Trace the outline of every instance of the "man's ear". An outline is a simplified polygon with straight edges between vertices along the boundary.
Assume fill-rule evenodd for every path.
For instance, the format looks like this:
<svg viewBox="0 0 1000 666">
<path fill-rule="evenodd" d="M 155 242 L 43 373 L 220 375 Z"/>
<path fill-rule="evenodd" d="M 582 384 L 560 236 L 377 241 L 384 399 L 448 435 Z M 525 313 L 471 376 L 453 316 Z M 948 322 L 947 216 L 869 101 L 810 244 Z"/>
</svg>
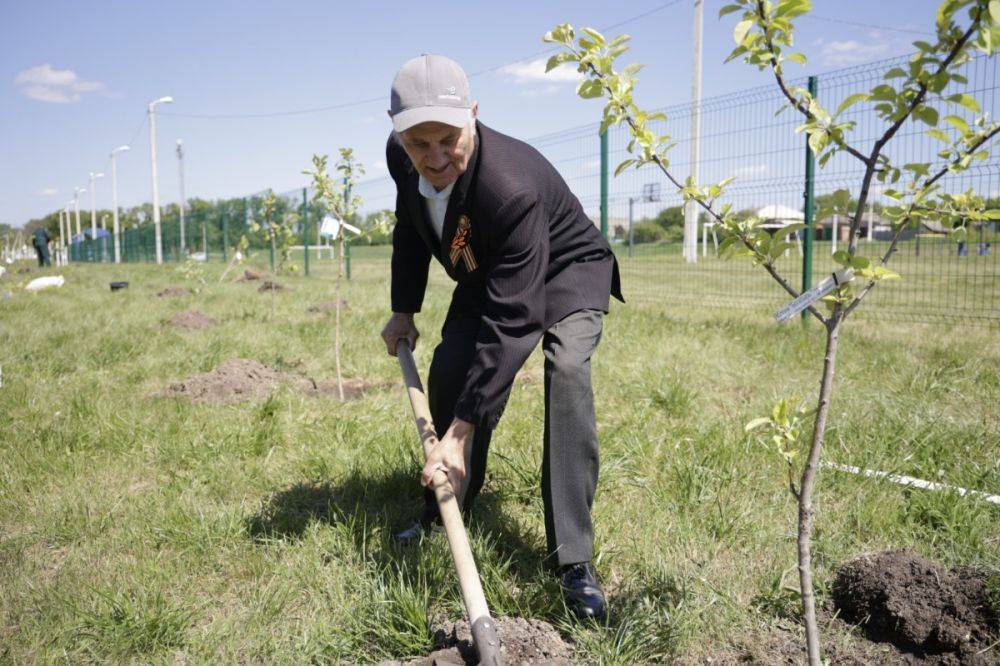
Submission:
<svg viewBox="0 0 1000 666">
<path fill-rule="evenodd" d="M 474 101 L 472 104 L 470 109 L 472 117 L 475 119 L 478 115 L 478 101 Z"/>
</svg>

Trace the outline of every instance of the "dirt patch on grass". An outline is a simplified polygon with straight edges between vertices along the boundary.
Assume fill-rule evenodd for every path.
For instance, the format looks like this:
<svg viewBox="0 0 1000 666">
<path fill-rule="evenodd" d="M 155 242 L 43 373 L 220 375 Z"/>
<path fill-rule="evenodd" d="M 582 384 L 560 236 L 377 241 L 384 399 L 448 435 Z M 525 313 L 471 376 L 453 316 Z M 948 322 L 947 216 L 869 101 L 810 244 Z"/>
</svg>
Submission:
<svg viewBox="0 0 1000 666">
<path fill-rule="evenodd" d="M 338 300 L 331 300 L 314 305 L 308 308 L 308 313 L 323 313 L 323 314 L 336 311 Z M 340 306 L 342 311 L 349 311 L 351 306 L 344 300 L 340 300 Z"/>
<path fill-rule="evenodd" d="M 963 664 L 997 663 L 983 651 L 995 640 L 998 632 L 998 619 L 990 603 L 984 574 L 967 568 L 947 569 L 925 558 L 904 550 L 862 555 L 846 564 L 838 572 L 833 589 L 833 600 L 845 620 L 859 625 L 871 640 L 891 644 L 923 661 L 914 663 Z"/>
<path fill-rule="evenodd" d="M 260 280 L 262 275 L 253 271 L 247 269 L 242 276 L 236 279 L 236 282 L 242 283 L 246 282 Z"/>
<path fill-rule="evenodd" d="M 536 619 L 508 618 L 496 618 L 498 636 L 501 643 L 501 653 L 506 664 L 512 665 L 529 664 L 545 664 L 551 666 L 568 666 L 572 664 L 573 645 L 565 641 L 550 624 Z M 436 650 L 426 657 L 405 662 L 399 661 L 382 661 L 378 666 L 415 666 L 476 665 L 478 660 L 467 621 L 451 622 L 440 618 L 432 622 L 433 639 Z"/>
<path fill-rule="evenodd" d="M 264 293 L 274 291 L 282 291 L 286 290 L 286 287 L 274 281 L 269 280 L 265 280 L 260 286 L 258 290 L 259 292 Z"/>
<path fill-rule="evenodd" d="M 318 381 L 308 377 L 274 369 L 255 360 L 243 359 L 233 359 L 222 363 L 210 372 L 194 375 L 184 380 L 170 384 L 161 395 L 169 397 L 184 397 L 195 403 L 225 404 L 265 398 L 282 383 L 307 394 L 338 398 L 336 379 L 326 379 Z M 389 387 L 393 382 L 370 381 L 358 378 L 344 379 L 345 400 L 357 399 L 374 390 Z"/>
<path fill-rule="evenodd" d="M 208 328 L 215 325 L 217 322 L 214 318 L 197 310 L 177 312 L 172 316 L 168 322 L 172 326 L 188 330 L 199 330 Z"/>
<path fill-rule="evenodd" d="M 163 298 L 170 297 L 182 297 L 189 296 L 190 292 L 186 289 L 181 287 L 169 287 L 157 293 L 157 297 Z"/>
</svg>

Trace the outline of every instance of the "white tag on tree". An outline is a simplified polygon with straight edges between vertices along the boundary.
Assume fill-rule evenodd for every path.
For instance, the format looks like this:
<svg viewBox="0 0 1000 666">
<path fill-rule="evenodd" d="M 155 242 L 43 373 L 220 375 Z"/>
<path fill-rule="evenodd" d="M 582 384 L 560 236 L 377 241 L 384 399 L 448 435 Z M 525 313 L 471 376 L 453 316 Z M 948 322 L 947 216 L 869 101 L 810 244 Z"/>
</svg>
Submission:
<svg viewBox="0 0 1000 666">
<path fill-rule="evenodd" d="M 825 296 L 844 283 L 849 282 L 853 277 L 853 268 L 844 268 L 832 274 L 814 287 L 800 295 L 775 314 L 775 318 L 779 323 L 783 323 L 800 313 L 816 301 Z"/>
<path fill-rule="evenodd" d="M 321 236 L 334 238 L 338 236 L 340 230 L 341 222 L 342 221 L 332 215 L 326 214 L 323 219 L 320 228 L 320 234 Z"/>
</svg>

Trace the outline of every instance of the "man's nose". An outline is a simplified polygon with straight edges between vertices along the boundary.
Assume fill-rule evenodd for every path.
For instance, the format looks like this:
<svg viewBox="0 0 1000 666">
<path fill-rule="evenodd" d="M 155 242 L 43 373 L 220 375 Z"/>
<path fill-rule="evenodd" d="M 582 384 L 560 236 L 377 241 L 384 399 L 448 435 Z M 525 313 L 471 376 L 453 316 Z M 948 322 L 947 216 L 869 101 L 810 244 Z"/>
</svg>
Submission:
<svg viewBox="0 0 1000 666">
<path fill-rule="evenodd" d="M 441 168 L 446 165 L 450 160 L 446 150 L 444 146 L 437 145 L 430 148 L 429 155 L 429 160 L 428 160 L 433 168 Z"/>
</svg>

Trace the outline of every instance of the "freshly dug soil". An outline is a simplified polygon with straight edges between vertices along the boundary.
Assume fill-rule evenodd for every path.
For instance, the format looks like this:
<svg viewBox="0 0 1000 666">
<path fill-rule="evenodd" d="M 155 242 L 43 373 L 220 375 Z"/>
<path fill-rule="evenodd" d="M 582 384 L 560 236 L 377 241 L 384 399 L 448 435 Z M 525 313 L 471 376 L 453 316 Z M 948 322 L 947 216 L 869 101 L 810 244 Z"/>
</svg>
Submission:
<svg viewBox="0 0 1000 666">
<path fill-rule="evenodd" d="M 990 604 L 984 574 L 963 567 L 950 570 L 905 549 L 861 556 L 845 564 L 838 573 L 833 588 L 833 599 L 844 620 L 861 625 L 870 640 L 891 643 L 901 650 L 923 659 L 923 663 L 958 664 L 995 664 L 995 657 L 981 651 L 997 639 L 998 619 Z"/>
<path fill-rule="evenodd" d="M 312 378 L 273 369 L 254 360 L 244 359 L 233 359 L 222 363 L 210 372 L 194 375 L 182 381 L 170 384 L 162 394 L 168 397 L 184 397 L 196 403 L 224 404 L 264 398 L 281 384 L 291 385 L 295 389 L 311 395 L 319 395 L 337 398 L 337 387 L 335 379 L 316 381 Z M 391 383 L 348 378 L 344 380 L 345 400 L 358 399 L 370 391 L 388 387 Z"/>
<path fill-rule="evenodd" d="M 270 291 L 282 291 L 287 288 L 276 282 L 269 280 L 265 280 L 261 285 L 258 290 L 259 292 L 264 293 Z"/>
<path fill-rule="evenodd" d="M 16 273 L 21 274 L 26 274 L 35 272 L 35 269 L 31 267 L 21 267 L 16 270 Z"/>
<path fill-rule="evenodd" d="M 165 393 L 169 396 L 183 396 L 196 403 L 222 404 L 264 397 L 274 389 L 282 378 L 280 373 L 254 360 L 240 359 L 232 359 L 221 364 L 210 372 L 193 376 L 185 380 L 170 385 Z"/>
<path fill-rule="evenodd" d="M 187 289 L 179 287 L 170 287 L 157 293 L 157 297 L 163 298 L 166 297 L 182 297 L 190 295 L 190 293 Z"/>
<path fill-rule="evenodd" d="M 501 653 L 506 664 L 512 665 L 529 664 L 544 664 L 552 666 L 570 666 L 573 649 L 550 624 L 539 620 L 516 618 L 496 618 L 496 625 L 501 644 Z M 383 666 L 433 666 L 478 664 L 477 655 L 471 639 L 471 633 L 468 623 L 463 620 L 455 623 L 437 619 L 432 625 L 434 645 L 437 649 L 425 658 L 404 662 L 383 662 Z"/>
<path fill-rule="evenodd" d="M 188 330 L 198 330 L 208 328 L 215 325 L 217 322 L 214 318 L 196 310 L 177 312 L 169 319 L 169 324 L 176 327 Z"/>
<path fill-rule="evenodd" d="M 331 300 L 314 305 L 308 308 L 308 313 L 325 313 L 334 312 L 337 307 L 337 300 Z M 349 311 L 351 306 L 345 301 L 341 299 L 340 306 L 342 311 Z"/>
<path fill-rule="evenodd" d="M 243 276 L 239 277 L 235 282 L 246 282 L 253 281 L 261 279 L 261 275 L 253 271 L 247 269 L 244 272 Z"/>
</svg>

